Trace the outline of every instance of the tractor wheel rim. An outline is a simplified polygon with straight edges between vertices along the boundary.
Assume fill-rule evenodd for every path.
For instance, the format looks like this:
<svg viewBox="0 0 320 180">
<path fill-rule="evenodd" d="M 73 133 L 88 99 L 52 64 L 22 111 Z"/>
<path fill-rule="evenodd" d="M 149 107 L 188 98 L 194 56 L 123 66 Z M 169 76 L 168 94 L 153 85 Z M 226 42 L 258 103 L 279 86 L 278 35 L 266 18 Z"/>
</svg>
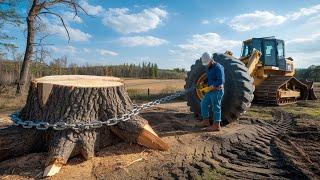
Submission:
<svg viewBox="0 0 320 180">
<path fill-rule="evenodd" d="M 206 79 L 206 73 L 203 73 L 198 79 L 196 83 L 196 88 L 197 86 L 196 91 L 197 96 L 201 101 L 204 97 L 204 93 L 203 92 L 202 93 L 200 89 L 201 89 L 207 86 L 208 85 L 204 84 L 204 80 Z"/>
</svg>

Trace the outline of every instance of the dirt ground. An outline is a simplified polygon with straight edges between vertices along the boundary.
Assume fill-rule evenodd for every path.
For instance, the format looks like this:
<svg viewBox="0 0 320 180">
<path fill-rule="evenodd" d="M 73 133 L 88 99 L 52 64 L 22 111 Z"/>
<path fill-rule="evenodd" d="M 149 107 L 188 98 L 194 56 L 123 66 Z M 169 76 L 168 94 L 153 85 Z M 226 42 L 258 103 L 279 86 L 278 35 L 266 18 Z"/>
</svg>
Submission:
<svg viewBox="0 0 320 180">
<path fill-rule="evenodd" d="M 196 121 L 185 102 L 178 102 L 163 104 L 143 112 L 142 116 L 147 119 L 156 132 L 170 145 L 170 150 L 162 152 L 148 149 L 138 145 L 124 142 L 110 146 L 96 153 L 96 157 L 88 161 L 84 161 L 82 157 L 78 156 L 71 158 L 68 162 L 56 176 L 46 179 L 181 179 L 320 179 L 320 100 L 316 101 L 301 101 L 294 105 L 279 107 L 265 107 L 253 105 L 242 117 L 239 122 L 233 123 L 223 128 L 221 132 L 215 133 L 204 132 L 201 128 L 196 127 Z M 42 175 L 47 153 L 34 153 L 0 162 L 0 179 L 40 179 Z M 0 129 L 11 124 L 8 115 L 23 105 L 23 99 L 19 99 L 13 108 L 0 108 Z M 317 93 L 320 98 L 320 84 L 318 84 Z M 131 81 L 131 87 L 139 82 Z"/>
<path fill-rule="evenodd" d="M 196 127 L 196 121 L 184 102 L 178 102 L 160 105 L 144 112 L 142 116 L 147 119 L 154 129 L 170 146 L 170 150 L 165 152 L 150 150 L 135 144 L 130 144 L 123 142 L 106 148 L 96 153 L 96 157 L 88 161 L 84 161 L 81 156 L 72 158 L 68 162 L 56 176 L 46 179 L 320 179 L 320 137 L 319 126 L 304 124 L 300 126 L 296 119 L 302 120 L 303 116 L 298 118 L 293 114 L 288 113 L 277 107 L 270 107 L 263 117 L 272 117 L 263 119 L 256 116 L 250 116 L 251 111 L 237 122 L 224 127 L 222 131 L 217 133 L 204 132 L 201 128 Z M 41 178 L 47 153 L 35 153 L 0 162 L 0 179 L 37 179 Z M 254 105 L 251 110 L 266 109 Z M 2 119 L 2 125 L 8 125 L 8 121 Z M 307 121 L 320 121 L 315 118 Z"/>
</svg>

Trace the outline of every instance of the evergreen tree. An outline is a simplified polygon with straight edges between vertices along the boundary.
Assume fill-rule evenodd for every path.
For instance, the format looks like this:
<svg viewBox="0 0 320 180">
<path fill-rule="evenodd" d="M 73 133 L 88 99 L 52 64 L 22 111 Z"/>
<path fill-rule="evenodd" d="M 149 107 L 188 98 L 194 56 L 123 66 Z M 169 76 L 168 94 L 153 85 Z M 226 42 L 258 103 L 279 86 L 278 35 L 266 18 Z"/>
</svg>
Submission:
<svg viewBox="0 0 320 180">
<path fill-rule="evenodd" d="M 14 37 L 10 36 L 9 36 L 7 32 L 3 31 L 5 29 L 4 26 L 8 24 L 16 26 L 20 25 L 22 23 L 21 18 L 18 14 L 17 11 L 16 7 L 17 5 L 15 0 L 0 0 L 0 50 L 4 47 L 15 47 L 17 46 L 13 44 L 8 41 L 15 39 Z"/>
<path fill-rule="evenodd" d="M 158 67 L 156 63 L 154 67 L 155 71 L 154 69 L 155 73 L 155 76 L 157 79 L 158 75 Z"/>
</svg>

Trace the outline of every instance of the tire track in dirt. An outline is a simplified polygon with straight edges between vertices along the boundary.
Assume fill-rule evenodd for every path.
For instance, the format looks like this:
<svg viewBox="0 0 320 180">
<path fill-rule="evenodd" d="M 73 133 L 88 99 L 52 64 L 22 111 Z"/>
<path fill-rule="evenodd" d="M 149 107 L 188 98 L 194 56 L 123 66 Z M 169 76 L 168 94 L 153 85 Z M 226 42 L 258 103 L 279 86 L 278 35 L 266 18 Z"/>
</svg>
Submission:
<svg viewBox="0 0 320 180">
<path fill-rule="evenodd" d="M 213 148 L 209 150 L 204 149 L 200 155 L 194 155 L 191 160 L 187 160 L 180 165 L 175 164 L 169 167 L 167 173 L 163 173 L 157 177 L 154 178 L 159 179 L 196 179 L 201 177 L 205 177 L 208 173 L 216 172 L 221 178 L 230 179 L 288 179 L 293 178 L 293 174 L 285 169 L 279 162 L 279 153 L 274 150 L 273 140 L 278 134 L 286 133 L 293 122 L 291 117 L 287 114 L 279 111 L 275 111 L 274 116 L 275 122 L 272 124 L 257 120 L 240 120 L 240 123 L 251 124 L 250 129 L 244 129 L 226 136 L 220 138 L 218 137 L 209 138 L 209 140 L 213 142 Z"/>
<path fill-rule="evenodd" d="M 295 174 L 295 179 L 320 179 L 320 161 L 319 163 L 320 157 L 320 135 L 319 131 L 308 131 L 306 130 L 302 132 L 290 132 L 286 134 L 282 134 L 272 140 L 272 144 L 275 146 L 275 150 L 279 153 L 282 161 L 283 166 L 287 168 L 290 171 Z"/>
</svg>

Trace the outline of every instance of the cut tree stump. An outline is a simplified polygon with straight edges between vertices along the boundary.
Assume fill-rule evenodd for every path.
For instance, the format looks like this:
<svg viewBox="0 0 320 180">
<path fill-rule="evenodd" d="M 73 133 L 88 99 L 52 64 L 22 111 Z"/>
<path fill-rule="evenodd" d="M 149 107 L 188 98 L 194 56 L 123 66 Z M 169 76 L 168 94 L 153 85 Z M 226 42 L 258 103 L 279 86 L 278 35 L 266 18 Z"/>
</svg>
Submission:
<svg viewBox="0 0 320 180">
<path fill-rule="evenodd" d="M 126 91 L 122 80 L 115 77 L 87 76 L 75 75 L 63 75 L 61 76 L 49 76 L 40 78 L 33 81 L 30 86 L 27 101 L 25 106 L 20 113 L 20 118 L 25 121 L 46 122 L 53 124 L 57 122 L 74 123 L 89 123 L 96 120 L 105 121 L 108 119 L 121 115 L 133 109 L 132 103 Z M 68 129 L 57 131 L 50 128 L 47 130 L 25 129 L 19 126 L 12 126 L 0 130 L 0 161 L 11 157 L 22 155 L 26 153 L 46 151 L 49 153 L 45 170 L 43 176 L 51 176 L 59 172 L 60 168 L 66 163 L 69 157 L 80 154 L 87 160 L 94 157 L 94 152 L 102 148 L 117 142 L 121 139 L 130 142 L 134 142 L 152 149 L 163 150 L 167 150 L 169 147 L 152 129 L 146 120 L 137 115 L 126 121 L 122 121 L 113 126 L 105 126 L 95 129 Z"/>
</svg>

